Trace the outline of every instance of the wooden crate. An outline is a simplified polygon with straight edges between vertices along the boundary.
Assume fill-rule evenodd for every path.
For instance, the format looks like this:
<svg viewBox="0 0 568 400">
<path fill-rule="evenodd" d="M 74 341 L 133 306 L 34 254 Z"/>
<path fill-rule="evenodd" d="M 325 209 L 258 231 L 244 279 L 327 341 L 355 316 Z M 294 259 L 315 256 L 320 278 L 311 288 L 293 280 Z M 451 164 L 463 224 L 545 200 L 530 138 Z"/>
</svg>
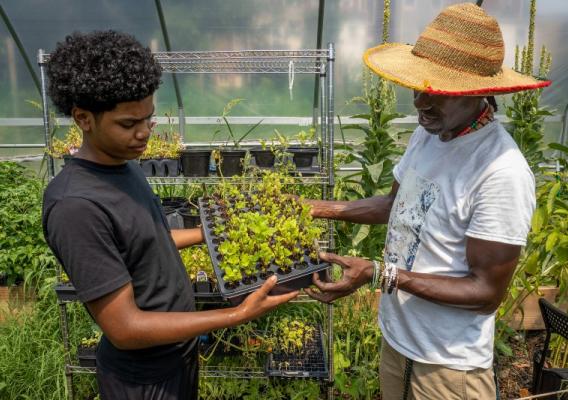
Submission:
<svg viewBox="0 0 568 400">
<path fill-rule="evenodd" d="M 29 293 L 25 293 L 24 288 L 21 284 L 16 286 L 0 286 L 0 322 L 4 320 L 6 314 L 12 314 L 17 313 L 24 308 L 23 307 L 27 305 L 34 300 L 33 294 Z"/>
<path fill-rule="evenodd" d="M 557 298 L 559 290 L 557 287 L 540 287 L 537 292 L 534 292 L 527 296 L 520 306 L 521 310 L 516 311 L 509 322 L 510 327 L 516 330 L 543 330 L 545 329 L 538 303 L 539 298 L 543 297 L 550 302 L 565 310 L 568 305 L 567 303 L 559 304 L 557 302 Z"/>
</svg>

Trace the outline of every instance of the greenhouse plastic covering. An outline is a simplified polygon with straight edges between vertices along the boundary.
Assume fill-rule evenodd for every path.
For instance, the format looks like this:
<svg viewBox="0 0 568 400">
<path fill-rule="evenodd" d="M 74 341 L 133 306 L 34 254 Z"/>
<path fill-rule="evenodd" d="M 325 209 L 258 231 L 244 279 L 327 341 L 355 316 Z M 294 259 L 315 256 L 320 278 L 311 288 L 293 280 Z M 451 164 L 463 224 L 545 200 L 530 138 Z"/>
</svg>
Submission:
<svg viewBox="0 0 568 400">
<path fill-rule="evenodd" d="M 113 29 L 130 33 L 154 51 L 165 51 L 166 47 L 157 9 L 160 4 L 172 51 L 191 51 L 264 49 L 315 49 L 317 44 L 318 12 L 323 4 L 322 47 L 333 41 L 336 49 L 334 85 L 335 95 L 335 113 L 341 117 L 353 114 L 357 108 L 348 101 L 362 92 L 362 54 L 366 48 L 379 44 L 382 30 L 383 1 L 370 0 L 195 0 L 98 0 L 2 0 L 0 4 L 21 43 L 38 77 L 37 54 L 39 48 L 49 53 L 70 32 Z M 235 116 L 255 116 L 312 117 L 315 76 L 295 74 L 291 65 L 289 74 L 271 75 L 222 74 L 216 75 L 192 74 L 177 75 L 185 117 L 218 116 L 227 102 L 235 98 L 246 98 L 234 111 Z M 43 143 L 42 126 L 17 126 L 30 124 L 28 118 L 41 122 L 41 112 L 32 102 L 40 103 L 40 95 L 6 22 L 0 20 L 0 143 Z M 556 140 L 560 132 L 560 119 L 567 102 L 568 82 L 568 2 L 556 0 L 537 0 L 536 49 L 544 45 L 551 51 L 553 60 L 549 76 L 554 85 L 543 93 L 543 103 L 558 112 L 548 120 L 553 126 L 552 139 Z M 446 6 L 460 1 L 436 0 L 392 0 L 390 41 L 413 43 L 424 27 Z M 485 0 L 483 7 L 499 21 L 506 44 L 506 65 L 513 66 L 515 44 L 524 45 L 528 34 L 529 0 Z M 178 106 L 171 75 L 164 75 L 162 85 L 156 95 L 157 116 L 178 115 Z M 399 112 L 413 115 L 412 96 L 409 90 L 401 89 L 397 91 Z"/>
</svg>

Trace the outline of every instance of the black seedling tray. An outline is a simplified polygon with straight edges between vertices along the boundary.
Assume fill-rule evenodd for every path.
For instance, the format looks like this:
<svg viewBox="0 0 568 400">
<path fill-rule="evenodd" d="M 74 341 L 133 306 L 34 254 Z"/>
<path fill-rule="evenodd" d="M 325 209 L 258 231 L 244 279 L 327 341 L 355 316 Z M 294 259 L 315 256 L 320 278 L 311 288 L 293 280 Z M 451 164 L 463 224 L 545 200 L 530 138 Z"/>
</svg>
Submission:
<svg viewBox="0 0 568 400">
<path fill-rule="evenodd" d="M 217 206 L 210 207 L 201 197 L 199 200 L 199 207 L 203 230 L 206 242 L 218 283 L 218 289 L 222 296 L 234 305 L 238 304 L 243 301 L 246 295 L 256 290 L 272 275 L 276 275 L 278 279 L 277 284 L 270 293 L 274 295 L 286 293 L 308 287 L 312 284 L 312 275 L 317 272 L 321 280 L 325 280 L 326 276 L 325 272 L 330 265 L 325 262 L 314 263 L 306 256 L 296 262 L 290 272 L 286 273 L 282 273 L 277 265 L 271 264 L 267 271 L 267 276 L 261 276 L 260 272 L 253 276 L 250 282 L 240 282 L 232 284 L 227 283 L 223 278 L 224 272 L 219 266 L 221 257 L 218 251 L 218 246 L 223 240 L 213 233 L 214 226 L 213 217 L 208 214 L 217 215 Z"/>
<path fill-rule="evenodd" d="M 77 350 L 77 356 L 79 363 L 80 367 L 88 367 L 92 368 L 96 367 L 96 346 L 88 347 L 83 346 L 79 346 Z"/>
<path fill-rule="evenodd" d="M 76 290 L 73 285 L 69 281 L 64 283 L 57 283 L 54 287 L 59 301 L 74 301 L 78 300 L 77 293 L 76 295 Z"/>
<path fill-rule="evenodd" d="M 272 377 L 299 378 L 312 378 L 323 379 L 328 378 L 329 372 L 326 357 L 323 346 L 323 333 L 319 324 L 315 330 L 312 342 L 304 343 L 301 354 L 291 354 L 280 352 L 276 348 L 274 353 L 269 353 L 266 361 L 265 370 L 267 376 Z"/>
</svg>

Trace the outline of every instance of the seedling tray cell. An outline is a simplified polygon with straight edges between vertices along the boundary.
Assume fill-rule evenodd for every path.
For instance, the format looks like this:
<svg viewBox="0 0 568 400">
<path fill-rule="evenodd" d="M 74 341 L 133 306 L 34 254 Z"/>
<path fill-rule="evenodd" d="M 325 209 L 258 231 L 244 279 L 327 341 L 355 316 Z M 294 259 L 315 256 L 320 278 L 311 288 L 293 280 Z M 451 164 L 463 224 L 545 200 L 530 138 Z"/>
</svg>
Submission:
<svg viewBox="0 0 568 400">
<path fill-rule="evenodd" d="M 265 367 L 266 375 L 270 377 L 301 378 L 309 378 L 324 379 L 328 378 L 328 368 L 327 361 L 323 346 L 323 336 L 321 326 L 318 325 L 314 332 L 313 340 L 304 344 L 301 354 L 291 354 L 280 352 L 276 349 L 276 351 L 268 354 Z"/>
<path fill-rule="evenodd" d="M 218 246 L 225 239 L 218 236 L 213 232 L 214 228 L 214 217 L 220 217 L 217 206 L 211 206 L 201 198 L 199 200 L 199 207 L 203 230 L 206 242 L 213 266 L 214 271 L 217 277 L 219 291 L 222 297 L 226 299 L 234 305 L 242 302 L 247 295 L 257 289 L 272 275 L 276 275 L 278 279 L 277 285 L 270 293 L 274 295 L 286 293 L 308 287 L 312 284 L 312 277 L 313 273 L 318 273 L 321 280 L 325 280 L 326 276 L 326 270 L 330 265 L 325 262 L 312 262 L 307 255 L 293 263 L 293 267 L 290 272 L 284 273 L 281 271 L 279 266 L 272 264 L 268 267 L 266 273 L 262 274 L 260 272 L 253 276 L 247 281 L 242 281 L 235 283 L 229 283 L 224 280 L 224 271 L 219 267 L 221 256 L 218 251 Z"/>
</svg>

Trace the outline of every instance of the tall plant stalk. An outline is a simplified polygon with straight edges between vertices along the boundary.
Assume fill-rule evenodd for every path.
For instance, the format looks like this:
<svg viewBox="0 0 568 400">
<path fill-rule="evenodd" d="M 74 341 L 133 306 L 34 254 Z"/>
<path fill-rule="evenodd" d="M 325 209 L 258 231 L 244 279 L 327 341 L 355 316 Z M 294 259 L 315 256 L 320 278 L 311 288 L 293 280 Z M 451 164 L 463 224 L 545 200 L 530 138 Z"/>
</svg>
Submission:
<svg viewBox="0 0 568 400">
<path fill-rule="evenodd" d="M 507 344 L 508 338 L 515 333 L 507 324 L 528 295 L 538 291 L 539 286 L 546 284 L 561 285 L 561 291 L 565 291 L 566 283 L 561 283 L 568 275 L 566 267 L 568 236 L 563 222 L 566 211 L 566 201 L 559 193 L 559 188 L 566 185 L 565 176 L 556 183 L 550 173 L 542 171 L 541 164 L 547 161 L 543 151 L 547 148 L 544 142 L 544 117 L 553 113 L 540 106 L 541 89 L 516 93 L 512 97 L 512 103 L 506 105 L 506 114 L 509 119 L 508 130 L 524 155 L 537 178 L 537 208 L 533 217 L 531 230 L 521 259 L 513 277 L 509 293 L 497 313 L 497 320 L 495 340 L 496 348 L 504 354 L 511 354 L 511 349 Z M 535 73 L 534 56 L 534 47 L 536 0 L 531 0 L 528 38 L 526 46 L 515 48 L 515 70 L 528 75 L 536 75 L 541 79 L 546 79 L 550 70 L 552 57 L 544 45 L 541 49 L 537 73 Z"/>
<path fill-rule="evenodd" d="M 358 146 L 351 146 L 344 143 L 342 147 L 346 152 L 339 158 L 346 163 L 358 162 L 363 169 L 347 176 L 338 176 L 335 196 L 340 199 L 352 200 L 384 194 L 388 192 L 393 182 L 392 170 L 398 157 L 402 152 L 399 142 L 399 132 L 392 127 L 392 120 L 403 115 L 395 113 L 396 103 L 396 96 L 393 85 L 381 78 L 365 67 L 363 74 L 363 94 L 352 99 L 350 103 L 361 104 L 367 107 L 367 112 L 350 117 L 367 120 L 368 124 L 356 124 L 340 125 L 342 136 L 346 130 L 354 130 L 363 132 L 365 140 Z M 372 258 L 381 258 L 386 228 L 381 225 L 368 225 L 352 224 L 341 222 L 338 226 L 338 240 L 340 251 Z M 389 36 L 390 14 L 390 0 L 385 0 L 383 9 L 382 42 L 386 42 Z"/>
<path fill-rule="evenodd" d="M 544 132 L 544 117 L 553 113 L 540 105 L 540 100 L 542 89 L 535 90 L 519 92 L 513 95 L 511 104 L 506 104 L 506 114 L 509 119 L 508 130 L 524 155 L 534 173 L 539 174 L 539 165 L 545 161 L 544 152 L 545 146 L 543 142 Z M 550 70 L 551 62 L 551 55 L 544 45 L 541 49 L 538 70 L 534 72 L 534 40 L 535 30 L 536 0 L 531 0 L 529 26 L 527 45 L 520 48 L 516 45 L 515 52 L 515 70 L 527 75 L 535 75 L 540 79 L 546 79 Z"/>
</svg>

